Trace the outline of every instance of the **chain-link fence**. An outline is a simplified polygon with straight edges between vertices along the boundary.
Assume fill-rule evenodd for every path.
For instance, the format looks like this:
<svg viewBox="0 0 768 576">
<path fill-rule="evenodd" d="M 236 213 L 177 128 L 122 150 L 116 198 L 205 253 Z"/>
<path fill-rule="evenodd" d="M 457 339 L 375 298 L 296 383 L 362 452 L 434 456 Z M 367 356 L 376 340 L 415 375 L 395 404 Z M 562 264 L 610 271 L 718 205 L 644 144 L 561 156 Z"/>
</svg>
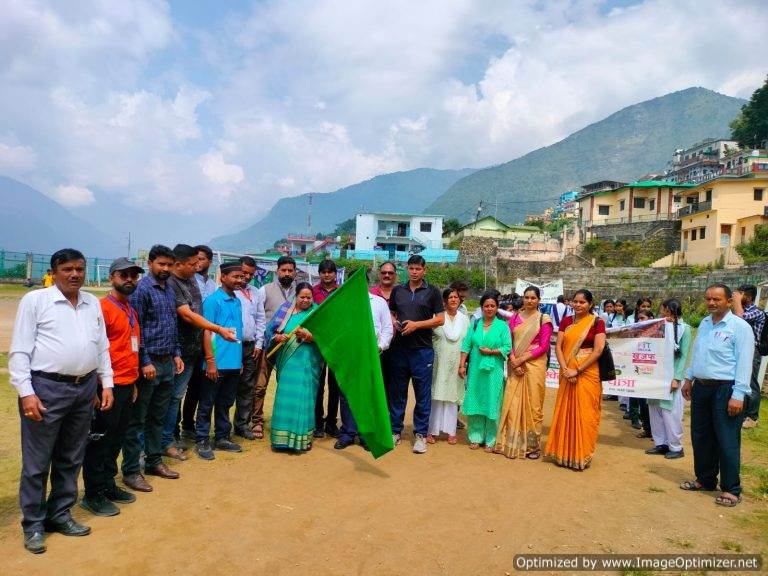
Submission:
<svg viewBox="0 0 768 576">
<path fill-rule="evenodd" d="M 0 250 L 0 280 L 21 281 L 29 279 L 36 283 L 40 282 L 50 265 L 51 255 Z M 86 258 L 86 284 L 99 284 L 108 280 L 108 269 L 113 259 L 99 258 Z"/>
</svg>

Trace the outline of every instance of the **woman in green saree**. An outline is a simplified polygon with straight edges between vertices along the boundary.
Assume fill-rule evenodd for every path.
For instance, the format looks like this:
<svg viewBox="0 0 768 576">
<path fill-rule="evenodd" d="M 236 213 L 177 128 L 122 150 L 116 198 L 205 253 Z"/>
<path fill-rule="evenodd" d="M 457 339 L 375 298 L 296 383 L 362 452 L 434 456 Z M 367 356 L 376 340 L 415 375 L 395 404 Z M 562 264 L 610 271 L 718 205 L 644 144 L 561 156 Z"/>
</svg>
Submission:
<svg viewBox="0 0 768 576">
<path fill-rule="evenodd" d="M 303 328 L 296 328 L 310 313 L 315 306 L 313 302 L 311 285 L 305 282 L 297 284 L 295 301 L 284 304 L 275 314 L 267 330 L 266 341 L 270 348 L 281 345 L 274 355 L 277 379 L 277 386 L 271 421 L 271 442 L 273 450 L 298 451 L 309 451 L 312 445 L 312 434 L 315 423 L 314 413 L 315 401 L 322 364 L 322 358 L 310 332 Z"/>
</svg>

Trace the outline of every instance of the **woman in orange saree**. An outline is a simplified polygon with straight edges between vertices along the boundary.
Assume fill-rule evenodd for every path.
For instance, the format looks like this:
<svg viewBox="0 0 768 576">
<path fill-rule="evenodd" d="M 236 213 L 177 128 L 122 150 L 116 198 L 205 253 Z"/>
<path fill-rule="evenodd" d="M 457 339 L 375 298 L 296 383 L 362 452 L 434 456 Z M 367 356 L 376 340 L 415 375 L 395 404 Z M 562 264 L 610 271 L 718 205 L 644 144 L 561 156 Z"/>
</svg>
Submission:
<svg viewBox="0 0 768 576">
<path fill-rule="evenodd" d="M 601 413 L 602 388 L 597 361 L 605 346 L 605 323 L 590 313 L 594 297 L 589 290 L 581 289 L 575 293 L 572 302 L 575 316 L 563 319 L 557 337 L 556 354 L 561 367 L 559 387 L 551 426 L 544 454 L 558 465 L 581 471 L 589 467 L 593 457 L 597 440 Z"/>
<path fill-rule="evenodd" d="M 541 439 L 546 376 L 552 330 L 552 323 L 549 316 L 539 311 L 540 293 L 538 287 L 530 286 L 523 291 L 523 308 L 509 319 L 509 326 L 512 333 L 513 351 L 509 358 L 508 371 L 498 432 L 494 451 L 513 459 L 525 457 L 531 459 L 539 458 L 541 450 Z"/>
</svg>

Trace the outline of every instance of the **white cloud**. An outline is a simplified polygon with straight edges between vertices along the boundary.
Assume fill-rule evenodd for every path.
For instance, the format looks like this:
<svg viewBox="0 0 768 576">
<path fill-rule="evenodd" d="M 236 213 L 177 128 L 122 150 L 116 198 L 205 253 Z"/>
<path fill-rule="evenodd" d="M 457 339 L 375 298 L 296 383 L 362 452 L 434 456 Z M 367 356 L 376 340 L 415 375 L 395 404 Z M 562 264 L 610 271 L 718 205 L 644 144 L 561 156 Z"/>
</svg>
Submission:
<svg viewBox="0 0 768 576">
<path fill-rule="evenodd" d="M 216 153 L 210 153 L 203 155 L 200 159 L 200 163 L 202 171 L 210 181 L 216 184 L 239 184 L 244 178 L 244 172 L 241 166 L 226 163 L 221 152 Z"/>
<path fill-rule="evenodd" d="M 58 185 L 53 191 L 52 196 L 56 201 L 65 206 L 82 206 L 92 204 L 95 199 L 92 191 L 85 187 L 69 184 L 71 185 Z"/>
<path fill-rule="evenodd" d="M 0 172 L 7 174 L 22 174 L 34 168 L 37 163 L 37 155 L 31 147 L 15 143 L 10 143 L 0 140 Z"/>
</svg>

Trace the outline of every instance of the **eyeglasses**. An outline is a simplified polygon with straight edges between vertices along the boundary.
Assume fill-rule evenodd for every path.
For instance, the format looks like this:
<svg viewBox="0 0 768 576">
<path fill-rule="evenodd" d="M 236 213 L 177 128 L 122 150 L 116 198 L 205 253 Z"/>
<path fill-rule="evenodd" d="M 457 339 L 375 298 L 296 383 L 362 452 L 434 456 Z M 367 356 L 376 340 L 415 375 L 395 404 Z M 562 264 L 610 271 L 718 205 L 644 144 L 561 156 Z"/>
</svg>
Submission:
<svg viewBox="0 0 768 576">
<path fill-rule="evenodd" d="M 391 271 L 382 271 L 381 270 L 380 275 L 395 275 L 395 272 Z"/>
</svg>

